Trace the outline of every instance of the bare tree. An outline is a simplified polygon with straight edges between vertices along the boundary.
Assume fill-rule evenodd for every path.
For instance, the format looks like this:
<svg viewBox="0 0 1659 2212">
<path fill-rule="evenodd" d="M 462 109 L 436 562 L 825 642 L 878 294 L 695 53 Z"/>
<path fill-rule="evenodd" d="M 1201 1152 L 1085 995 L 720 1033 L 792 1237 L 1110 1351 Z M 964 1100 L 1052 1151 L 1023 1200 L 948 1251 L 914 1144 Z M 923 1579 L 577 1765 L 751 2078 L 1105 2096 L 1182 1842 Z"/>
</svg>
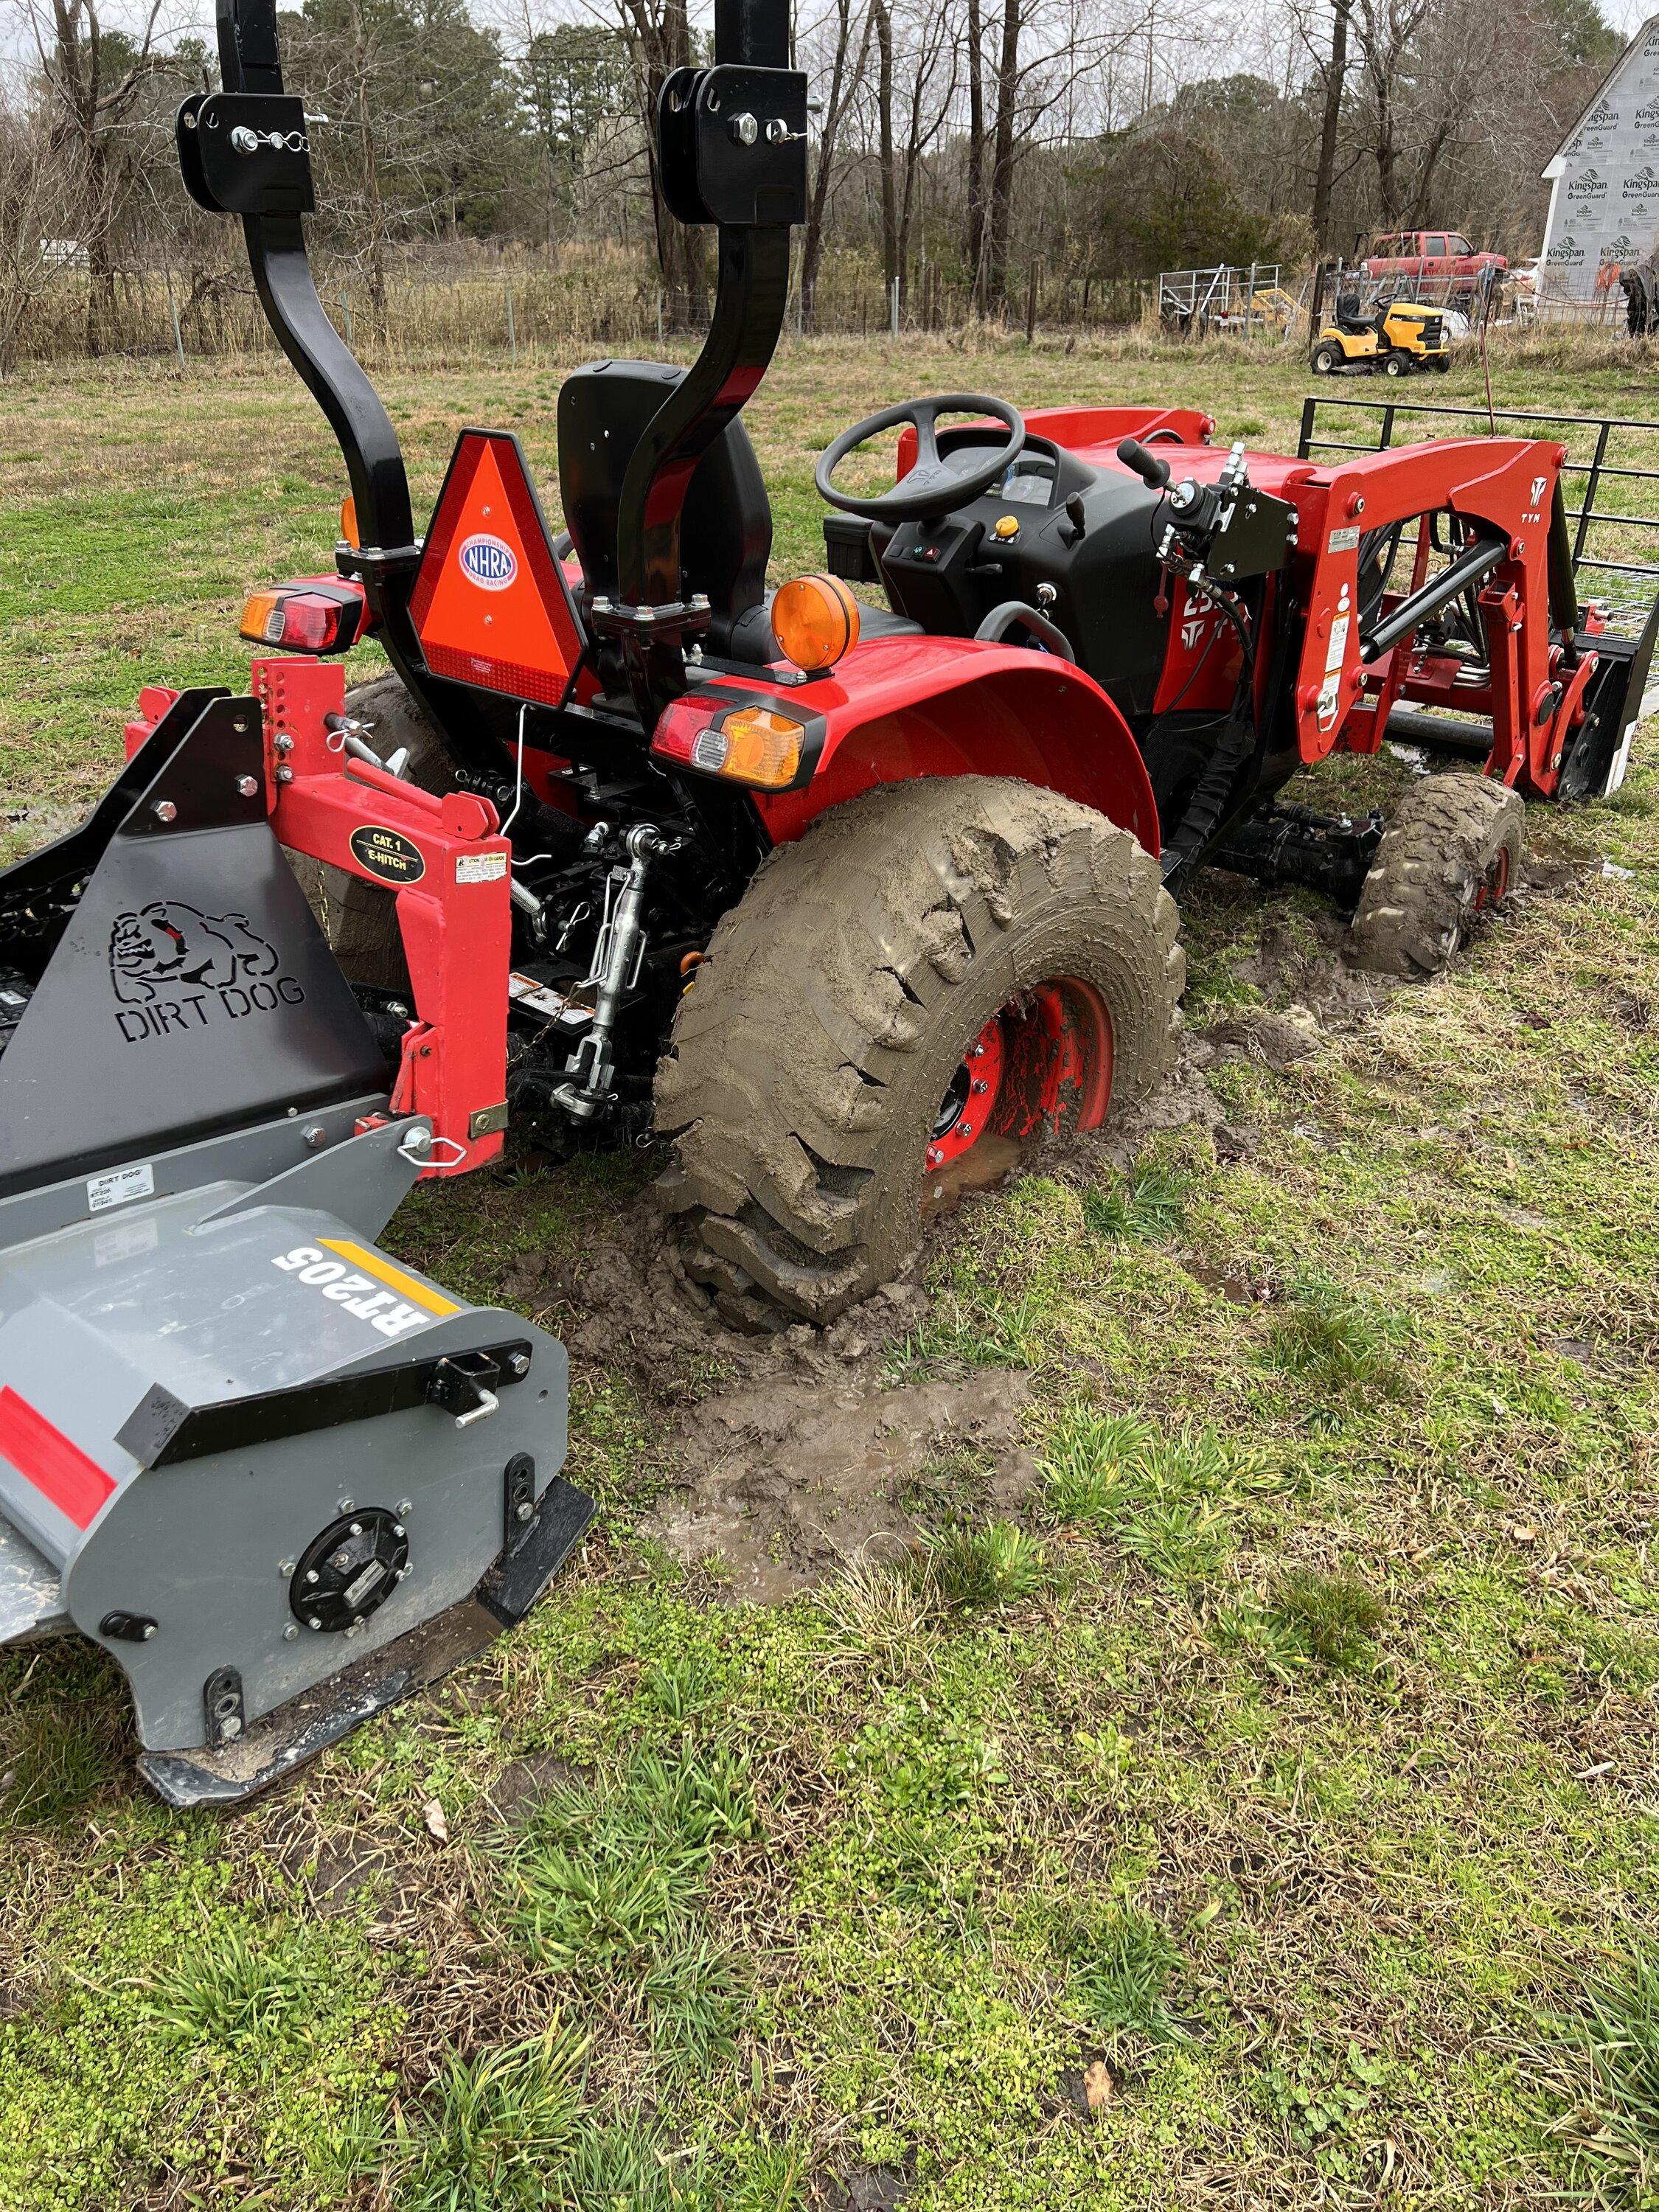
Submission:
<svg viewBox="0 0 1659 2212">
<path fill-rule="evenodd" d="M 25 320 L 60 273 L 62 254 L 71 240 L 70 215 L 63 165 L 54 153 L 46 121 L 13 90 L 0 83 L 0 374 L 9 374 L 15 363 L 17 344 Z"/>
<path fill-rule="evenodd" d="M 1321 131 L 1310 216 L 1316 245 L 1322 252 L 1328 242 L 1339 133 L 1346 89 L 1351 0 L 1334 0 L 1329 57 L 1322 71 Z"/>
<path fill-rule="evenodd" d="M 662 84 L 675 70 L 690 65 L 695 56 L 686 0 L 610 0 L 633 64 L 636 106 L 647 143 L 652 186 L 657 258 L 664 287 L 676 314 L 683 312 L 694 325 L 706 317 L 708 276 L 707 251 L 702 230 L 680 224 L 663 206 L 658 166 L 656 111 Z"/>
<path fill-rule="evenodd" d="M 829 81 L 817 136 L 816 161 L 803 236 L 800 270 L 802 317 L 809 325 L 812 321 L 823 245 L 825 219 L 836 171 L 836 161 L 842 131 L 864 78 L 873 24 L 873 12 L 866 9 L 856 53 L 853 52 L 854 0 L 835 0 L 831 14 L 813 28 L 821 35 L 827 35 L 831 45 Z"/>
<path fill-rule="evenodd" d="M 1455 0 L 1353 0 L 1352 27 L 1359 64 L 1365 131 L 1376 173 L 1379 216 L 1384 227 L 1426 217 L 1441 163 L 1470 113 L 1504 20 L 1495 9 Z"/>
<path fill-rule="evenodd" d="M 94 356 L 102 350 L 115 320 L 116 228 L 138 173 L 137 116 L 149 80 L 171 66 L 161 25 L 162 0 L 151 0 L 135 32 L 106 27 L 96 0 L 22 0 L 22 11 L 35 52 L 46 105 L 51 149 L 64 164 L 81 211 L 78 231 L 88 271 L 86 344 Z"/>
</svg>

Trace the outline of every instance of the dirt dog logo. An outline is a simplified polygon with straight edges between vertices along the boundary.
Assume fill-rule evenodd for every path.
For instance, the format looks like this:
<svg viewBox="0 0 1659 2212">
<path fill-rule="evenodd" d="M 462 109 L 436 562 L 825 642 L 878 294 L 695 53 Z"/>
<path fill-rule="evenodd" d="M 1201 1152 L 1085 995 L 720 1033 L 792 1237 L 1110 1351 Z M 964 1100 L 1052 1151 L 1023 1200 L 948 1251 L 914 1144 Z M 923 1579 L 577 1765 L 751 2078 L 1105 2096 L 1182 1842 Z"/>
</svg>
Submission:
<svg viewBox="0 0 1659 2212">
<path fill-rule="evenodd" d="M 512 548 L 494 534 L 480 532 L 464 539 L 458 556 L 463 574 L 476 586 L 489 592 L 506 590 L 516 580 L 518 560 Z"/>
<path fill-rule="evenodd" d="M 304 991 L 296 980 L 282 973 L 276 949 L 251 928 L 241 914 L 210 915 L 180 901 L 155 901 L 116 916 L 110 939 L 109 963 L 112 988 L 118 1004 L 115 1019 L 126 1041 L 178 1034 L 303 1002 Z"/>
</svg>

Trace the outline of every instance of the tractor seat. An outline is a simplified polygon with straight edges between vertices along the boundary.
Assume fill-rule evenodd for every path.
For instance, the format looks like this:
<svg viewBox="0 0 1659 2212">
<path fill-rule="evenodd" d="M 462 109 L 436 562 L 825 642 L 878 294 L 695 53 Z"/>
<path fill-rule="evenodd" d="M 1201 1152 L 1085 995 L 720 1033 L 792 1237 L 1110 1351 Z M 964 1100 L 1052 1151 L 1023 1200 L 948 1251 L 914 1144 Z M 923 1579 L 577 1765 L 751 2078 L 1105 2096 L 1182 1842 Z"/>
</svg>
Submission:
<svg viewBox="0 0 1659 2212">
<path fill-rule="evenodd" d="M 1334 319 L 1339 331 L 1357 336 L 1376 334 L 1379 326 L 1380 316 L 1362 313 L 1358 295 L 1344 294 L 1337 297 L 1334 307 Z"/>
<path fill-rule="evenodd" d="M 734 419 L 705 451 L 690 479 L 681 520 L 680 549 L 684 591 L 707 595 L 712 611 L 705 647 L 713 656 L 761 665 L 777 659 L 765 580 L 774 532 L 766 483 L 742 419 Z M 589 595 L 617 595 L 617 515 L 623 482 L 635 446 L 668 390 L 686 373 L 677 366 L 608 359 L 575 371 L 561 387 L 557 413 L 560 484 L 565 521 Z M 918 634 L 921 626 L 885 609 L 860 607 L 862 636 Z"/>
<path fill-rule="evenodd" d="M 564 517 L 590 595 L 617 596 L 617 514 L 623 478 L 638 441 L 667 393 L 686 374 L 680 367 L 637 361 L 605 360 L 574 371 L 560 388 L 557 412 L 560 485 Z M 716 655 L 732 655 L 736 627 L 763 605 L 774 527 L 767 489 L 751 442 L 740 419 L 734 419 L 705 451 L 690 479 L 681 520 L 680 544 L 684 589 L 707 596 L 713 614 L 707 644 Z"/>
</svg>

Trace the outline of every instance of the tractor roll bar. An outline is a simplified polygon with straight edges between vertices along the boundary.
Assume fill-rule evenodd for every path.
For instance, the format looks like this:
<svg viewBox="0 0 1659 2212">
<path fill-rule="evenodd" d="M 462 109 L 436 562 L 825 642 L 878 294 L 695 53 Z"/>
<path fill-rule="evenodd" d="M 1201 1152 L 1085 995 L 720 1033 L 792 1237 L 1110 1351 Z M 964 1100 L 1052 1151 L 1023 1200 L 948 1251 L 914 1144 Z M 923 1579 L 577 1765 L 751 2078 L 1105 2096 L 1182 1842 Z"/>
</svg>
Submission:
<svg viewBox="0 0 1659 2212">
<path fill-rule="evenodd" d="M 1409 596 L 1362 637 L 1360 656 L 1363 663 L 1370 664 L 1443 605 L 1486 577 L 1509 552 L 1507 538 L 1481 538 L 1433 580 Z"/>
<path fill-rule="evenodd" d="M 380 568 L 413 566 L 417 558 L 407 475 L 396 430 L 362 367 L 334 328 L 319 300 L 308 263 L 300 215 L 244 211 L 242 219 L 250 264 L 264 311 L 278 341 L 327 418 L 346 463 L 365 559 Z M 229 94 L 281 95 L 283 92 L 275 0 L 216 0 L 216 27 L 222 87 Z"/>
<path fill-rule="evenodd" d="M 684 602 L 679 539 L 683 507 L 697 462 L 737 416 L 759 384 L 775 353 L 787 308 L 791 228 L 805 218 L 806 79 L 788 67 L 789 0 L 716 0 L 714 66 L 676 69 L 663 83 L 658 105 L 659 170 L 663 198 L 672 216 L 689 224 L 714 224 L 719 234 L 717 289 L 711 325 L 696 363 L 665 398 L 639 440 L 623 476 L 617 513 L 617 604 L 593 603 L 594 626 L 620 641 L 628 659 L 634 700 L 647 728 L 684 684 L 684 638 L 707 623 L 708 608 Z"/>
</svg>

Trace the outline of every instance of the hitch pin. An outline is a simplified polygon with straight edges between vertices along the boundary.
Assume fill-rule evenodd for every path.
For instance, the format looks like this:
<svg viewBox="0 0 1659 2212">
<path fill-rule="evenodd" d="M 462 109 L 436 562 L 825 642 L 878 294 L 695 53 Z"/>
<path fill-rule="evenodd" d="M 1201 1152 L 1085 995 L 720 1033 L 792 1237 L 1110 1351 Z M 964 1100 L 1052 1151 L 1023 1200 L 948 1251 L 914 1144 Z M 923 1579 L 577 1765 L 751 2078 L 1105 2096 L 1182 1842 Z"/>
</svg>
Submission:
<svg viewBox="0 0 1659 2212">
<path fill-rule="evenodd" d="M 465 1413 L 454 1417 L 454 1425 L 458 1430 L 461 1430 L 497 1412 L 500 1401 L 497 1395 L 478 1384 L 475 1384 L 480 1402 Z"/>
</svg>

